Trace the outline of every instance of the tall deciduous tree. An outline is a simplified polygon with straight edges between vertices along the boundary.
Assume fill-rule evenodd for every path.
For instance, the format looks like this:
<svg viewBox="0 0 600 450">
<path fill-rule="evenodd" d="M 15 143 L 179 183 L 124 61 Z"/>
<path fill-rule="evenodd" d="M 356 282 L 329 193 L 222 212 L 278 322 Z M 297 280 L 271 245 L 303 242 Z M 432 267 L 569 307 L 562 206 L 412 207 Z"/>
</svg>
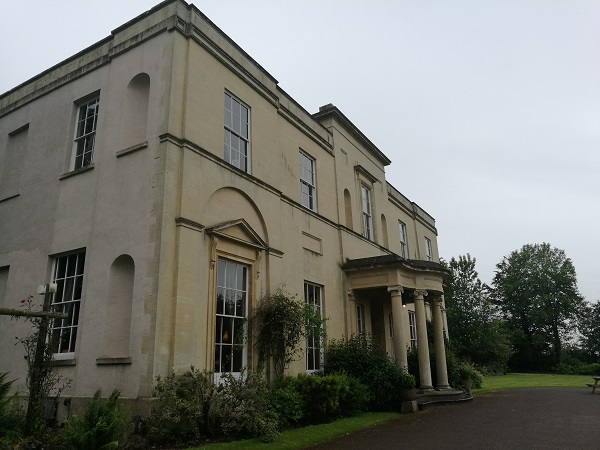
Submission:
<svg viewBox="0 0 600 450">
<path fill-rule="evenodd" d="M 446 277 L 444 289 L 448 327 L 451 333 L 450 342 L 452 349 L 462 358 L 481 366 L 485 366 L 492 370 L 503 371 L 510 356 L 510 345 L 509 338 L 497 317 L 488 294 L 489 290 L 488 286 L 481 281 L 475 268 L 476 260 L 468 254 L 457 259 L 453 258 L 446 265 L 450 275 Z"/>
<path fill-rule="evenodd" d="M 583 312 L 581 316 L 579 329 L 580 335 L 580 348 L 585 354 L 588 362 L 592 363 L 596 363 L 600 362 L 600 301 L 594 303 L 588 302 L 584 305 Z"/>
<path fill-rule="evenodd" d="M 565 256 L 565 252 L 546 243 L 524 245 L 520 250 L 514 251 L 504 258 L 496 267 L 496 272 L 493 280 L 494 296 L 496 302 L 514 334 L 514 344 L 515 356 L 510 363 L 516 369 L 546 370 L 561 362 L 563 344 L 572 338 L 577 321 L 577 317 L 583 306 L 583 299 L 578 290 L 575 268 L 571 260 Z"/>
</svg>

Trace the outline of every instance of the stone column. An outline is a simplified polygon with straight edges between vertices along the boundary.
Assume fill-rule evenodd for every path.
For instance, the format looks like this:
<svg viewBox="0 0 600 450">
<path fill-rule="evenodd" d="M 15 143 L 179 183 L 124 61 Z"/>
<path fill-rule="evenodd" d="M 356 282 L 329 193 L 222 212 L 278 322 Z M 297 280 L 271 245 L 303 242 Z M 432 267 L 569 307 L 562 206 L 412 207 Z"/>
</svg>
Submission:
<svg viewBox="0 0 600 450">
<path fill-rule="evenodd" d="M 437 383 L 437 390 L 443 390 L 450 388 L 448 381 L 445 347 L 443 325 L 443 320 L 441 308 L 442 298 L 435 298 L 431 304 L 434 335 L 434 339 L 436 363 Z"/>
<path fill-rule="evenodd" d="M 429 353 L 426 323 L 426 315 L 425 311 L 424 298 L 427 294 L 427 292 L 422 290 L 415 290 L 413 294 L 415 298 L 414 302 L 417 333 L 417 348 L 420 377 L 420 384 L 419 388 L 421 393 L 433 391 Z"/>
<path fill-rule="evenodd" d="M 399 286 L 391 286 L 387 288 L 388 292 L 390 293 L 391 299 L 393 326 L 393 339 L 394 353 L 396 358 L 396 362 L 402 369 L 408 369 L 407 350 L 406 337 L 404 332 L 403 321 L 404 308 L 402 306 L 402 299 L 403 287 Z"/>
</svg>

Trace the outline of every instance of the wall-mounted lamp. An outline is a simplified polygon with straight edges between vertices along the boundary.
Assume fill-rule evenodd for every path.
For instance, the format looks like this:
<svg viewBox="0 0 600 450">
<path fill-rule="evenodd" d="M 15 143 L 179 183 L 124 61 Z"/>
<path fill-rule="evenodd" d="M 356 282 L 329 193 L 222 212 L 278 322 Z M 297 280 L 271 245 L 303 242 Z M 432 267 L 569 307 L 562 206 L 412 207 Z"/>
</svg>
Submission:
<svg viewBox="0 0 600 450">
<path fill-rule="evenodd" d="M 57 289 L 57 284 L 55 283 L 49 283 L 51 284 L 42 285 L 38 285 L 37 292 L 37 294 L 42 295 L 46 294 L 47 292 L 52 293 L 56 293 Z"/>
</svg>

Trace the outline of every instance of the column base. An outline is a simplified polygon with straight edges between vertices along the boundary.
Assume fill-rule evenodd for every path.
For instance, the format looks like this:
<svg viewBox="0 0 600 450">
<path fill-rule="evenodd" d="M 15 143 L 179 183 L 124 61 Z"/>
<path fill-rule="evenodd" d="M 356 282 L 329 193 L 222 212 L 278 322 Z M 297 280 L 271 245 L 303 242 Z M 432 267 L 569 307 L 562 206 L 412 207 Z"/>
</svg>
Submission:
<svg viewBox="0 0 600 450">
<path fill-rule="evenodd" d="M 420 386 L 418 392 L 420 394 L 426 394 L 430 393 L 435 392 L 433 386 Z"/>
<path fill-rule="evenodd" d="M 449 384 L 444 384 L 442 385 L 438 385 L 435 389 L 435 390 L 440 391 L 446 390 L 450 390 L 452 389 Z"/>
</svg>

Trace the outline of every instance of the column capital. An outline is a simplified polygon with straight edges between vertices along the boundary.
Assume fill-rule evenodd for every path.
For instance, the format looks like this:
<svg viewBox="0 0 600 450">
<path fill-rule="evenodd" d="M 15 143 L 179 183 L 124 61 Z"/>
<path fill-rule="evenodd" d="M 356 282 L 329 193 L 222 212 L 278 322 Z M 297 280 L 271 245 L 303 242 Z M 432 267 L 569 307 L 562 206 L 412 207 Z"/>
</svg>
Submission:
<svg viewBox="0 0 600 450">
<path fill-rule="evenodd" d="M 394 285 L 392 286 L 388 286 L 387 288 L 387 292 L 393 295 L 396 293 L 396 295 L 400 295 L 404 292 L 404 288 L 402 286 L 398 285 Z"/>
<path fill-rule="evenodd" d="M 433 302 L 441 305 L 443 301 L 444 300 L 442 296 L 435 296 L 437 297 L 432 297 L 430 300 Z"/>
<path fill-rule="evenodd" d="M 416 290 L 413 292 L 413 296 L 416 297 L 426 297 L 428 294 L 429 293 L 425 290 Z"/>
</svg>

